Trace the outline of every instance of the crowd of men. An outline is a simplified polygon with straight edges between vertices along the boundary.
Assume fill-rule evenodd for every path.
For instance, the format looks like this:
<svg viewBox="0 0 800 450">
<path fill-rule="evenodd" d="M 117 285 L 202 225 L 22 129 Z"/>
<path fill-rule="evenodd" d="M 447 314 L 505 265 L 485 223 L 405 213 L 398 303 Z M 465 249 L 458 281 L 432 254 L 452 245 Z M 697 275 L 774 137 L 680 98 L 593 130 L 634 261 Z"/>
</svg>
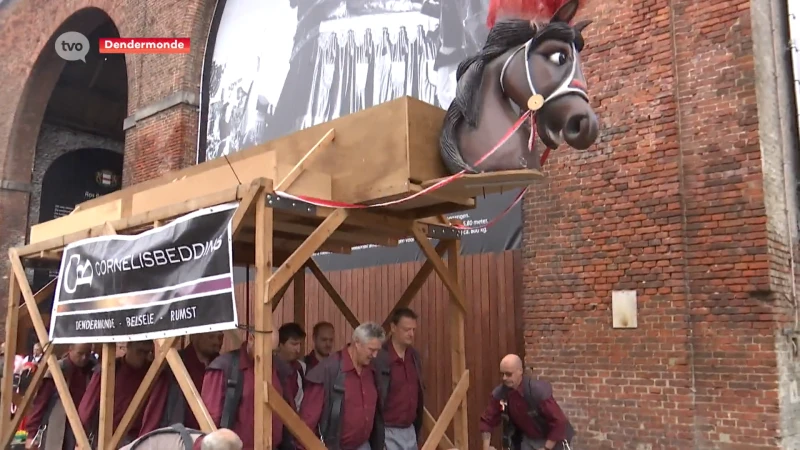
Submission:
<svg viewBox="0 0 800 450">
<path fill-rule="evenodd" d="M 273 334 L 272 386 L 294 408 L 305 423 L 330 450 L 417 450 L 423 416 L 424 394 L 422 359 L 414 344 L 418 317 L 411 309 L 401 308 L 392 313 L 389 338 L 380 325 L 370 322 L 362 324 L 354 330 L 350 344 L 334 352 L 334 326 L 328 322 L 317 323 L 312 330 L 313 349 L 304 356 L 301 350 L 307 334 L 298 323 L 285 323 Z M 224 333 L 218 332 L 192 335 L 188 346 L 178 352 L 218 431 L 204 437 L 171 371 L 166 368 L 157 378 L 143 408 L 135 418 L 121 444 L 123 449 L 137 450 L 190 448 L 207 450 L 254 449 L 254 409 L 255 403 L 254 344 L 255 329 L 238 350 L 220 354 Z M 522 361 L 515 355 L 509 355 L 500 363 L 504 382 L 494 391 L 480 424 L 484 450 L 489 450 L 491 431 L 503 421 L 508 443 L 516 450 L 567 449 L 572 429 L 552 395 L 549 383 L 533 380 L 523 373 Z M 90 344 L 74 344 L 60 362 L 83 426 L 94 446 L 98 430 L 100 395 L 100 368 Z M 27 448 L 43 450 L 74 450 L 76 443 L 52 380 L 47 373 L 26 420 Z M 117 356 L 114 389 L 113 427 L 115 431 L 145 375 L 154 356 L 153 341 L 129 342 Z M 277 414 L 272 414 L 272 443 L 275 450 L 305 450 L 283 425 Z"/>
</svg>

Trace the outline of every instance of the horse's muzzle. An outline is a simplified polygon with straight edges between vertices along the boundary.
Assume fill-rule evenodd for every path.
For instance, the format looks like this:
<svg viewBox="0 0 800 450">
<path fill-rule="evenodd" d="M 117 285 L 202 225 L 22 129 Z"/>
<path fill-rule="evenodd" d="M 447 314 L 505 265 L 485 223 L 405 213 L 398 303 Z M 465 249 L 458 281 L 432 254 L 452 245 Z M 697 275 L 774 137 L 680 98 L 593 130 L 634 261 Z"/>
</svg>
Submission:
<svg viewBox="0 0 800 450">
<path fill-rule="evenodd" d="M 550 148 L 556 148 L 562 141 L 574 148 L 580 150 L 585 150 L 595 143 L 599 134 L 599 125 L 597 117 L 588 102 L 583 98 L 577 95 L 566 95 L 553 100 L 542 108 L 537 118 L 537 127 L 543 142 Z"/>
</svg>

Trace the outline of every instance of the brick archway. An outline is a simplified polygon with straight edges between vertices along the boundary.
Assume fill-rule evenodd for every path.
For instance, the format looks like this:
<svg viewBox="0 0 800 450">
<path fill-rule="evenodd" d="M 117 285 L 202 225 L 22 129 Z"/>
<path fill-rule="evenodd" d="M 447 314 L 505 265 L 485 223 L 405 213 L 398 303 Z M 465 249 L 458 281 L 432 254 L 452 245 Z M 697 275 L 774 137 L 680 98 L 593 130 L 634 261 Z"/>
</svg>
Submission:
<svg viewBox="0 0 800 450">
<path fill-rule="evenodd" d="M 61 22 L 42 45 L 43 39 L 36 43 L 39 53 L 29 66 L 28 75 L 19 91 L 12 96 L 6 95 L 1 96 L 12 101 L 6 104 L 12 119 L 0 124 L 0 189 L 0 270 L 0 299 L 8 296 L 8 259 L 5 255 L 9 248 L 25 243 L 28 227 L 28 213 L 33 186 L 31 182 L 37 143 L 47 107 L 66 64 L 55 52 L 55 39 L 65 31 L 76 31 L 87 35 L 102 25 L 111 24 L 112 28 L 117 28 L 110 14 L 97 7 L 87 7 L 74 12 Z M 55 17 L 62 16 L 61 11 L 52 11 Z M 19 56 L 24 60 L 24 50 L 20 48 Z M 6 328 L 4 319 L 0 326 Z"/>
</svg>

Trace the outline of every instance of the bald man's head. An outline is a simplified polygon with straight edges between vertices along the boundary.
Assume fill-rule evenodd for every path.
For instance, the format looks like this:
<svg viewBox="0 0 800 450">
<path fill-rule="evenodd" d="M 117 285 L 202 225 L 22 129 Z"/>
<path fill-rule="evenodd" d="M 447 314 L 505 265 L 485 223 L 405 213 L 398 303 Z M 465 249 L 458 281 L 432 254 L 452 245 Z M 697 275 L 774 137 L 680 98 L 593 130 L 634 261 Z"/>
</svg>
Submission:
<svg viewBox="0 0 800 450">
<path fill-rule="evenodd" d="M 241 440 L 234 432 L 229 429 L 222 428 L 211 433 L 202 438 L 201 450 L 242 450 L 243 444 Z"/>
<path fill-rule="evenodd" d="M 504 384 L 509 387 L 514 388 L 518 387 L 521 382 L 524 370 L 521 358 L 515 354 L 509 354 L 502 358 L 500 365 L 500 370 Z"/>
</svg>

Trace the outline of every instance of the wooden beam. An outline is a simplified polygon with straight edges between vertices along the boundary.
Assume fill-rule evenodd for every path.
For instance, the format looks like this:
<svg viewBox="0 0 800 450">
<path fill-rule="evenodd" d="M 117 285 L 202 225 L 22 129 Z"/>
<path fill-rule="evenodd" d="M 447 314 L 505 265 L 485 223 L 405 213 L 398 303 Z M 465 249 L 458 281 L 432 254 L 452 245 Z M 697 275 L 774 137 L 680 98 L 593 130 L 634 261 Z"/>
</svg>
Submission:
<svg viewBox="0 0 800 450">
<path fill-rule="evenodd" d="M 255 301 L 253 306 L 255 331 L 254 336 L 254 376 L 255 380 L 254 393 L 255 402 L 254 419 L 254 448 L 261 449 L 272 449 L 272 412 L 267 406 L 265 402 L 270 400 L 269 391 L 264 387 L 272 381 L 272 340 L 273 326 L 272 309 L 265 306 L 271 299 L 271 292 L 284 286 L 285 282 L 276 287 L 282 278 L 275 280 L 275 274 L 269 276 L 272 270 L 273 234 L 273 209 L 268 208 L 266 201 L 266 192 L 259 199 L 256 205 L 256 292 Z M 288 266 L 286 262 L 282 267 Z"/>
<path fill-rule="evenodd" d="M 339 294 L 313 259 L 309 259 L 307 266 L 314 275 L 320 284 L 351 326 L 356 329 L 361 323 Z"/>
<path fill-rule="evenodd" d="M 451 300 L 456 302 L 464 313 L 466 310 L 463 290 L 458 282 L 458 278 L 449 272 L 447 267 L 439 256 L 427 237 L 421 229 L 416 225 L 412 227 L 412 232 L 415 240 L 424 254 L 433 265 L 433 267 L 445 286 L 451 294 Z M 454 243 L 459 241 L 450 241 Z"/>
<path fill-rule="evenodd" d="M 292 283 L 293 287 L 293 308 L 294 322 L 300 325 L 301 328 L 308 333 L 306 329 L 305 310 L 306 303 L 305 284 L 305 266 L 304 266 L 294 274 Z M 305 355 L 305 339 L 301 343 L 301 354 Z"/>
<path fill-rule="evenodd" d="M 102 449 L 115 450 L 116 447 L 112 447 L 111 442 L 114 434 L 113 419 L 114 403 L 115 399 L 116 371 L 116 343 L 104 343 L 102 346 L 101 373 L 101 381 L 99 413 L 97 444 L 97 448 Z M 117 234 L 115 229 L 109 222 L 105 222 L 102 227 L 104 235 L 113 235 Z"/>
<path fill-rule="evenodd" d="M 54 353 L 55 345 L 49 345 L 45 350 L 43 356 L 21 401 L 16 406 L 16 411 L 9 426 L 0 427 L 0 430 L 5 430 L 0 441 L 0 448 L 8 448 L 22 420 L 26 415 L 27 410 L 30 405 L 32 400 L 40 387 L 48 370 L 47 366 L 49 357 Z"/>
<path fill-rule="evenodd" d="M 42 302 L 54 292 L 58 278 L 53 278 L 42 288 L 33 295 L 37 303 L 37 304 Z M 19 305 L 19 315 L 17 324 L 15 326 L 20 330 L 27 329 L 30 324 L 30 321 L 27 309 L 24 305 Z"/>
<path fill-rule="evenodd" d="M 144 404 L 144 400 L 149 396 L 155 381 L 161 372 L 165 361 L 168 350 L 173 347 L 177 340 L 177 336 L 164 339 L 159 339 L 156 346 L 155 357 L 143 379 L 128 406 L 109 443 L 108 447 L 114 449 L 118 448 L 123 437 L 127 434 L 134 419 L 142 410 Z"/>
<path fill-rule="evenodd" d="M 258 178 L 251 183 L 246 194 L 242 199 L 232 219 L 232 236 L 235 241 L 244 224 L 244 219 L 252 213 L 255 205 L 255 201 L 260 198 L 264 188 L 269 182 L 266 178 Z"/>
<path fill-rule="evenodd" d="M 408 307 L 414 298 L 425 283 L 434 269 L 433 262 L 427 258 L 423 265 L 417 273 L 386 318 L 382 325 L 384 329 L 388 332 L 392 315 L 398 309 Z M 437 244 L 435 250 L 436 254 L 441 257 L 447 249 L 447 244 L 444 240 Z"/>
<path fill-rule="evenodd" d="M 10 423 L 13 394 L 13 380 L 15 357 L 18 353 L 17 328 L 19 309 L 17 306 L 20 296 L 20 290 L 16 277 L 12 274 L 9 278 L 8 284 L 9 288 L 7 303 L 7 309 L 5 333 L 5 349 L 3 374 L 2 383 L 0 389 L 0 430 L 6 430 Z M 3 444 L 1 448 L 5 448 L 9 443 Z"/>
<path fill-rule="evenodd" d="M 460 405 L 466 401 L 466 396 L 469 385 L 469 371 L 463 371 L 460 377 L 456 376 L 453 378 L 459 378 L 454 390 L 442 411 L 438 420 L 433 427 L 421 450 L 436 450 L 446 431 L 456 415 Z M 455 447 L 460 450 L 467 447 L 461 447 L 459 443 L 459 435 L 457 431 Z M 463 444 L 466 445 L 466 440 Z"/>
<path fill-rule="evenodd" d="M 436 425 L 436 421 L 432 415 L 427 408 L 423 408 L 423 428 L 429 435 L 432 431 L 434 426 Z M 441 450 L 450 450 L 455 448 L 455 445 L 453 443 L 446 434 L 442 434 L 438 447 Z"/>
<path fill-rule="evenodd" d="M 302 173 L 305 170 L 309 167 L 320 153 L 333 141 L 335 136 L 334 129 L 332 128 L 311 148 L 289 172 L 274 188 L 275 191 L 284 191 L 292 185 Z"/>
<path fill-rule="evenodd" d="M 219 192 L 187 201 L 159 208 L 127 218 L 123 218 L 108 222 L 114 229 L 121 233 L 133 228 L 153 223 L 158 220 L 167 220 L 193 212 L 201 209 L 242 199 L 247 192 L 248 186 L 241 185 L 234 188 L 227 189 Z M 103 235 L 104 224 L 70 234 L 17 248 L 18 254 L 23 257 L 28 257 L 44 251 L 58 250 L 70 244 L 84 239 Z"/>
<path fill-rule="evenodd" d="M 276 311 L 284 297 L 290 286 L 287 282 L 270 300 L 272 307 L 272 312 Z"/>
<path fill-rule="evenodd" d="M 264 389 L 269 393 L 268 397 L 267 404 L 272 411 L 278 415 L 284 425 L 300 443 L 303 448 L 307 450 L 326 450 L 326 448 L 313 432 L 301 419 L 292 406 L 290 406 L 270 383 L 264 383 Z"/>
<path fill-rule="evenodd" d="M 449 321 L 451 329 L 450 333 L 451 341 L 451 370 L 454 396 L 461 382 L 458 378 L 458 373 L 468 374 L 466 367 L 465 310 L 465 298 L 460 290 L 461 283 L 459 265 L 461 241 L 452 239 L 448 244 L 448 272 L 446 273 L 459 289 L 451 290 L 449 306 L 450 316 Z M 469 442 L 468 438 L 469 434 L 467 403 L 466 394 L 458 403 L 458 407 L 454 419 L 454 446 L 460 450 L 468 450 Z M 440 419 L 444 414 L 444 410 Z"/>
<path fill-rule="evenodd" d="M 47 360 L 47 364 L 53 377 L 54 383 L 71 427 L 78 447 L 90 449 L 89 441 L 78 414 L 76 405 L 72 399 L 67 383 L 56 356 L 52 353 Z M 9 257 L 13 274 L 10 279 L 15 279 L 27 306 L 39 343 L 45 348 L 50 345 L 47 329 L 43 322 L 26 276 L 24 268 L 16 249 L 12 248 L 9 252 Z"/>
<path fill-rule="evenodd" d="M 99 403 L 99 413 L 97 441 L 97 448 L 112 450 L 111 441 L 114 433 L 113 424 L 113 417 L 116 379 L 115 375 L 116 343 L 102 343 L 101 374 L 101 383 Z"/>
<path fill-rule="evenodd" d="M 370 244 L 384 246 L 398 246 L 398 239 L 387 235 L 372 233 L 369 230 L 345 231 L 338 230 L 330 237 L 329 241 L 336 244 L 361 245 L 366 245 Z M 316 227 L 304 224 L 291 222 L 275 222 L 275 231 L 278 232 L 302 236 L 306 236 L 314 231 Z"/>
<path fill-rule="evenodd" d="M 277 290 L 281 288 L 290 281 L 291 277 L 309 261 L 312 255 L 319 250 L 319 249 L 336 229 L 344 222 L 348 215 L 348 211 L 343 209 L 338 209 L 328 216 L 319 226 L 315 231 L 308 235 L 305 240 L 292 254 L 272 275 L 268 280 L 269 290 Z M 260 248 L 256 243 L 256 252 Z M 265 295 L 264 299 L 265 301 L 270 298 Z M 270 219 L 270 228 L 273 222 Z"/>
</svg>

